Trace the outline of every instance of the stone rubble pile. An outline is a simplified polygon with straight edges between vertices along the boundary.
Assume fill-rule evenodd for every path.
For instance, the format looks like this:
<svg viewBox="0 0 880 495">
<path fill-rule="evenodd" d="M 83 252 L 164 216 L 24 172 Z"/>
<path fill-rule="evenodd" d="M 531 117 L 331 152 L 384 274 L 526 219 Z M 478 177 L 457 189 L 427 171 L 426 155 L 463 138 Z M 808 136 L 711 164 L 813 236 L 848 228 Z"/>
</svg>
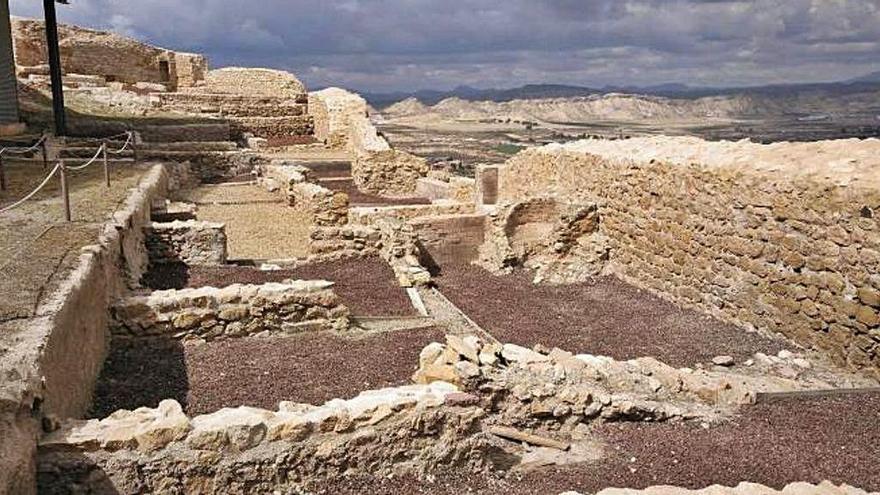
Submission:
<svg viewBox="0 0 880 495">
<path fill-rule="evenodd" d="M 349 312 L 332 289 L 333 283 L 324 281 L 289 281 L 259 285 L 245 285 L 237 284 L 222 288 L 205 287 L 193 289 L 156 291 L 147 295 L 130 297 L 122 300 L 113 307 L 113 334 L 117 336 L 138 337 L 154 337 L 161 336 L 182 339 L 214 340 L 247 336 L 320 330 L 338 330 L 347 328 Z"/>
</svg>

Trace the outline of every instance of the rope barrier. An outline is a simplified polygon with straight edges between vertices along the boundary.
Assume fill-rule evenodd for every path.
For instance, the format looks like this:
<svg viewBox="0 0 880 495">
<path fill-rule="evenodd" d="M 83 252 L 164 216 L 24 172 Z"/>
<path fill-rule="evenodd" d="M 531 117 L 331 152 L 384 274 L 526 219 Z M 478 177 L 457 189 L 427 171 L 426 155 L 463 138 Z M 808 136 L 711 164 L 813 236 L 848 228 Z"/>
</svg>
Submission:
<svg viewBox="0 0 880 495">
<path fill-rule="evenodd" d="M 14 209 L 20 206 L 37 194 L 41 190 L 44 188 L 49 181 L 61 168 L 62 164 L 59 162 L 46 177 L 39 186 L 26 196 L 20 200 L 13 204 L 2 208 L 0 208 L 0 214 L 5 213 Z"/>
<path fill-rule="evenodd" d="M 98 149 L 94 156 L 85 164 L 73 167 L 69 166 L 65 166 L 65 170 L 78 171 L 83 170 L 93 164 L 101 154 L 104 149 L 105 145 L 101 145 Z"/>
<path fill-rule="evenodd" d="M 11 147 L 7 147 L 0 149 L 0 157 L 5 153 L 24 154 L 34 151 L 47 139 L 47 135 L 43 135 L 35 144 L 28 148 Z"/>
<path fill-rule="evenodd" d="M 128 137 L 126 141 L 122 147 L 120 149 L 116 150 L 108 150 L 109 153 L 114 154 L 120 154 L 129 147 L 133 139 L 133 132 L 128 132 Z"/>
</svg>

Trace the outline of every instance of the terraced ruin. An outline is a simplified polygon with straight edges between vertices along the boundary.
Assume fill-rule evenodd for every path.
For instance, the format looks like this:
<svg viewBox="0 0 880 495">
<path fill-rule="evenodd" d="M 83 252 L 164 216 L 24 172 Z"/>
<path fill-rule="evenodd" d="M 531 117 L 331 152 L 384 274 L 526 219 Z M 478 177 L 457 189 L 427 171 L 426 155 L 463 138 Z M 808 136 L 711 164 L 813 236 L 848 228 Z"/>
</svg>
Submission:
<svg viewBox="0 0 880 495">
<path fill-rule="evenodd" d="M 11 493 L 556 493 L 647 494 L 710 493 L 859 494 L 880 490 L 876 461 L 880 439 L 880 223 L 880 141 L 874 139 L 765 145 L 664 137 L 585 141 L 527 149 L 502 164 L 479 166 L 471 178 L 431 169 L 424 158 L 393 148 L 371 123 L 366 102 L 356 94 L 336 88 L 311 93 L 291 74 L 255 69 L 207 70 L 207 61 L 178 75 L 177 87 L 152 87 L 150 95 L 120 74 L 82 74 L 92 102 L 123 101 L 165 114 L 160 120 L 82 116 L 83 137 L 49 140 L 49 157 L 85 162 L 99 145 L 122 151 L 109 162 L 110 187 L 97 167 L 70 174 L 72 222 L 61 222 L 62 203 L 55 183 L 18 208 L 1 213 L 0 346 L 0 491 Z M 10 188 L 0 194 L 1 210 L 37 185 L 46 174 L 39 151 L 4 161 Z M 142 49 L 149 60 L 166 61 L 173 52 Z M 44 82 L 38 75 L 30 80 L 36 93 Z"/>
</svg>

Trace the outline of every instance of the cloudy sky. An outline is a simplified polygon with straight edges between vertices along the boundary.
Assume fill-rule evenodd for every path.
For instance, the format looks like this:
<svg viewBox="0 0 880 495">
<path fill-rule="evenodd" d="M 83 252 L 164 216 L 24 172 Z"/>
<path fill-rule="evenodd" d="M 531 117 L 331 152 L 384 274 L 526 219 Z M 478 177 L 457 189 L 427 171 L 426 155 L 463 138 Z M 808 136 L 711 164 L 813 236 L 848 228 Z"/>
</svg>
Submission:
<svg viewBox="0 0 880 495">
<path fill-rule="evenodd" d="M 447 89 L 463 84 L 479 87 L 512 87 L 528 83 L 560 83 L 586 85 L 649 85 L 672 82 L 694 85 L 727 86 L 841 80 L 880 70 L 880 0 L 259 0 L 72 0 L 69 6 L 58 5 L 60 21 L 116 31 L 169 48 L 207 53 L 213 66 L 266 66 L 294 71 L 311 87 L 338 85 L 364 91 Z M 41 16 L 41 2 L 34 0 L 10 0 L 13 15 Z"/>
</svg>

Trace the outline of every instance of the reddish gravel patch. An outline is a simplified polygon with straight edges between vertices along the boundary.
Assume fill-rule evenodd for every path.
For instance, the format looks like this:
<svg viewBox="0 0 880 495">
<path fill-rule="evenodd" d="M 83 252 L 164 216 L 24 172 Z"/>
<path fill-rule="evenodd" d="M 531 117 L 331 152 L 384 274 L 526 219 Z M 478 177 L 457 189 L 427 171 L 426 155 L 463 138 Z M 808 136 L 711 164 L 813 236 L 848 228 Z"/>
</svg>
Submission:
<svg viewBox="0 0 880 495">
<path fill-rule="evenodd" d="M 379 258 L 373 257 L 305 265 L 292 270 L 262 271 L 257 268 L 231 265 L 216 267 L 189 267 L 179 264 L 154 265 L 144 279 L 144 283 L 155 290 L 204 286 L 223 287 L 234 284 L 260 284 L 283 281 L 287 279 L 327 280 L 335 283 L 334 289 L 355 316 L 413 316 L 417 314 L 405 292 L 398 284 L 393 272 L 386 262 Z"/>
<path fill-rule="evenodd" d="M 163 399 L 174 398 L 183 404 L 189 415 L 209 413 L 225 407 L 250 406 L 276 410 L 280 401 L 321 404 L 334 398 L 350 398 L 365 390 L 408 384 L 418 364 L 419 353 L 429 342 L 443 341 L 444 333 L 439 329 L 429 328 L 379 334 L 363 338 L 351 339 L 328 333 L 311 334 L 284 338 L 247 338 L 222 341 L 195 346 L 183 346 L 175 342 L 119 339 L 113 342 L 112 349 L 96 389 L 92 417 L 104 417 L 121 408 L 154 407 Z"/>
<path fill-rule="evenodd" d="M 426 198 L 413 197 L 405 198 L 388 198 L 367 193 L 358 190 L 354 184 L 353 179 L 349 178 L 344 180 L 324 180 L 320 181 L 320 185 L 334 191 L 345 192 L 349 197 L 350 206 L 388 206 L 409 205 L 430 204 L 431 202 Z"/>
<path fill-rule="evenodd" d="M 531 347 L 536 344 L 564 349 L 572 352 L 605 355 L 620 359 L 652 356 L 673 366 L 691 366 L 698 362 L 707 362 L 717 355 L 729 355 L 743 360 L 756 352 L 775 353 L 785 348 L 785 344 L 737 328 L 693 311 L 681 310 L 674 305 L 612 277 L 599 278 L 589 283 L 560 286 L 535 286 L 526 272 L 520 272 L 507 276 L 495 276 L 475 265 L 449 264 L 442 267 L 438 282 L 443 293 L 481 326 L 502 341 Z"/>
<path fill-rule="evenodd" d="M 655 485 L 672 485 L 695 489 L 717 484 L 733 487 L 743 481 L 756 482 L 778 489 L 797 481 L 816 483 L 827 480 L 840 484 L 846 483 L 870 491 L 880 490 L 880 470 L 876 469 L 876 461 L 880 453 L 880 393 L 831 398 L 794 399 L 758 405 L 744 410 L 741 415 L 727 424 L 707 429 L 691 423 L 668 424 L 626 423 L 601 426 L 596 433 L 609 444 L 608 457 L 601 462 L 544 469 L 523 475 L 500 478 L 457 471 L 439 476 L 430 484 L 410 477 L 376 478 L 369 476 L 346 477 L 311 487 L 315 493 L 341 494 L 370 493 L 374 495 L 405 493 L 446 494 L 473 493 L 506 495 L 511 494 L 553 494 L 574 490 L 584 493 L 594 493 L 608 487 L 644 488 Z"/>
</svg>

